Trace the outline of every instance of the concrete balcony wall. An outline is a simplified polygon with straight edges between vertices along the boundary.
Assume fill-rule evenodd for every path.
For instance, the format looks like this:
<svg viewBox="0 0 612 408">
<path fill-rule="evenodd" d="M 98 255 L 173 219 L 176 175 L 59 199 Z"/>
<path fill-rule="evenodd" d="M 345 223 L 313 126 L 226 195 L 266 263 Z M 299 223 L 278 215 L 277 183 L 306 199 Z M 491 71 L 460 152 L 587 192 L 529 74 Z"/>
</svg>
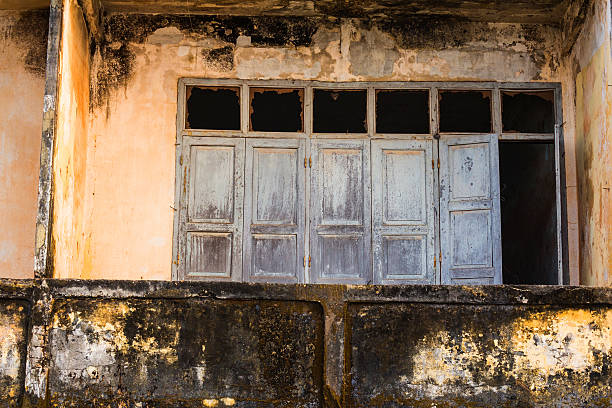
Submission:
<svg viewBox="0 0 612 408">
<path fill-rule="evenodd" d="M 12 281 L 0 281 L 0 399 L 0 407 L 42 406 L 86 407 L 379 407 L 609 407 L 612 396 L 612 290 L 603 288 L 398 286 L 379 287 L 228 284 L 145 281 L 80 281 L 68 280 Z"/>
</svg>

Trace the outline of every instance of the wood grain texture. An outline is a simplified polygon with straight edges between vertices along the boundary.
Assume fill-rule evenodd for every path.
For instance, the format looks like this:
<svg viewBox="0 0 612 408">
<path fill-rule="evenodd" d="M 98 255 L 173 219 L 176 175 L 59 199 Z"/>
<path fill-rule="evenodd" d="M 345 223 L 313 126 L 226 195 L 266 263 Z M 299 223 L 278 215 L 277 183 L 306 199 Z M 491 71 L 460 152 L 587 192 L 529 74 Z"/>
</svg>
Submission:
<svg viewBox="0 0 612 408">
<path fill-rule="evenodd" d="M 440 231 L 442 254 L 442 284 L 486 284 L 501 283 L 501 226 L 499 196 L 499 181 L 497 135 L 486 135 L 444 136 L 440 141 Z"/>
</svg>

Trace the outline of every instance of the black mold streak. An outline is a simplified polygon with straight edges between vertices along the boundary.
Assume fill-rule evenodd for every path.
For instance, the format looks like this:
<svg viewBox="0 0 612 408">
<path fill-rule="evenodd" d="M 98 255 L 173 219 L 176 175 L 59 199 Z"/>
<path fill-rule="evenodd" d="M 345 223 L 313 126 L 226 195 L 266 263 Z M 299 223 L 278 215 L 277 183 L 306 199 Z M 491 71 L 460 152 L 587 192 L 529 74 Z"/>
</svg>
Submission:
<svg viewBox="0 0 612 408">
<path fill-rule="evenodd" d="M 231 71 L 234 67 L 234 47 L 230 45 L 224 47 L 208 50 L 203 50 L 202 55 L 204 59 L 207 63 L 216 67 L 220 70 Z"/>
<path fill-rule="evenodd" d="M 47 42 L 49 27 L 49 10 L 30 10 L 30 11 L 19 12 L 19 16 L 9 30 L 9 34 L 25 52 L 25 57 L 24 62 L 27 70 L 39 76 L 44 76 L 46 69 L 47 47 Z"/>
<path fill-rule="evenodd" d="M 135 56 L 130 44 L 143 42 L 158 29 L 166 27 L 175 27 L 188 34 L 209 36 L 234 45 L 240 35 L 250 36 L 252 45 L 268 47 L 289 46 L 310 46 L 317 29 L 328 21 L 320 18 L 288 17 L 245 17 L 190 15 L 153 15 L 131 14 L 111 14 L 104 19 L 104 39 L 98 43 L 94 42 L 90 47 L 92 57 L 99 51 L 101 64 L 91 86 L 91 101 L 93 107 L 101 106 L 107 98 L 111 89 L 124 85 L 132 75 Z M 228 71 L 234 68 L 233 46 L 229 45 L 216 49 L 204 51 L 203 56 L 205 60 L 217 65 L 220 69 Z"/>
</svg>

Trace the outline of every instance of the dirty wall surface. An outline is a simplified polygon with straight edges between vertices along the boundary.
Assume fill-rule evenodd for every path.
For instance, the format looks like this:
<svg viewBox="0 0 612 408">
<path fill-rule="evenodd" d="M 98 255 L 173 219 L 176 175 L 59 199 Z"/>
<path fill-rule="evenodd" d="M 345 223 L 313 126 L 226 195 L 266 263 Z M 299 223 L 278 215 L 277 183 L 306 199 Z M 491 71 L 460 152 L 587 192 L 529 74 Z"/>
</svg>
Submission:
<svg viewBox="0 0 612 408">
<path fill-rule="evenodd" d="M 385 19 L 371 20 L 318 17 L 242 17 L 128 14 L 110 13 L 92 35 L 95 45 L 91 55 L 90 116 L 87 140 L 87 173 L 85 206 L 90 217 L 84 221 L 83 269 L 74 274 L 57 262 L 55 276 L 120 279 L 170 279 L 174 206 L 176 120 L 178 79 L 182 77 L 264 79 L 297 79 L 331 81 L 462 81 L 558 81 L 558 28 L 546 25 L 472 22 L 443 17 L 437 20 L 408 18 L 401 21 Z"/>
<path fill-rule="evenodd" d="M 293 285 L 135 281 L 77 281 L 71 280 L 17 281 L 0 280 L 0 325 L 4 335 L 0 339 L 0 388 L 1 406 L 128 407 L 440 407 L 609 407 L 612 402 L 612 289 L 597 288 L 503 287 Z"/>
<path fill-rule="evenodd" d="M 0 10 L 0 107 L 0 191 L 0 269 L 4 278 L 33 278 L 34 236 L 40 146 L 48 22 L 49 13 L 45 11 L 12 11 Z"/>
<path fill-rule="evenodd" d="M 589 285 L 612 285 L 612 195 L 610 191 L 612 180 L 612 127 L 610 119 L 612 112 L 612 95 L 609 88 L 612 65 L 610 42 L 611 25 L 610 18 L 610 3 L 606 1 L 595 1 L 592 5 L 582 35 L 577 41 L 572 54 L 574 58 L 576 114 L 576 160 L 578 180 L 578 199 L 580 234 L 581 283 Z"/>
</svg>

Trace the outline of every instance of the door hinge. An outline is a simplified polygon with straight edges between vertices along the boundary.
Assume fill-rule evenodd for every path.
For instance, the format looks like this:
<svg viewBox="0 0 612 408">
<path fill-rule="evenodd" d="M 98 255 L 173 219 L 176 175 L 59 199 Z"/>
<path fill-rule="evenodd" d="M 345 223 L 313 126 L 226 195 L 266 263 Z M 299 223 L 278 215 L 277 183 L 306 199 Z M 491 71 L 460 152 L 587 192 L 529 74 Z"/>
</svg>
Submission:
<svg viewBox="0 0 612 408">
<path fill-rule="evenodd" d="M 437 167 L 439 170 L 440 166 L 440 161 L 438 157 L 437 162 Z"/>
<path fill-rule="evenodd" d="M 307 264 L 306 262 L 306 258 L 308 258 L 308 267 L 312 266 L 311 265 L 311 258 L 309 255 L 308 257 L 304 256 L 303 261 L 303 265 L 305 268 Z"/>
<path fill-rule="evenodd" d="M 433 267 L 436 268 L 436 259 L 437 257 L 434 253 L 434 260 Z"/>
<path fill-rule="evenodd" d="M 308 158 L 305 157 L 304 160 L 304 168 L 307 168 Z"/>
<path fill-rule="evenodd" d="M 434 169 L 434 159 L 432 159 L 431 162 L 432 169 Z"/>
<path fill-rule="evenodd" d="M 180 159 L 180 165 L 183 165 L 183 157 L 181 154 Z"/>
<path fill-rule="evenodd" d="M 313 167 L 312 166 L 312 159 L 313 158 L 309 157 L 309 168 Z"/>
</svg>

